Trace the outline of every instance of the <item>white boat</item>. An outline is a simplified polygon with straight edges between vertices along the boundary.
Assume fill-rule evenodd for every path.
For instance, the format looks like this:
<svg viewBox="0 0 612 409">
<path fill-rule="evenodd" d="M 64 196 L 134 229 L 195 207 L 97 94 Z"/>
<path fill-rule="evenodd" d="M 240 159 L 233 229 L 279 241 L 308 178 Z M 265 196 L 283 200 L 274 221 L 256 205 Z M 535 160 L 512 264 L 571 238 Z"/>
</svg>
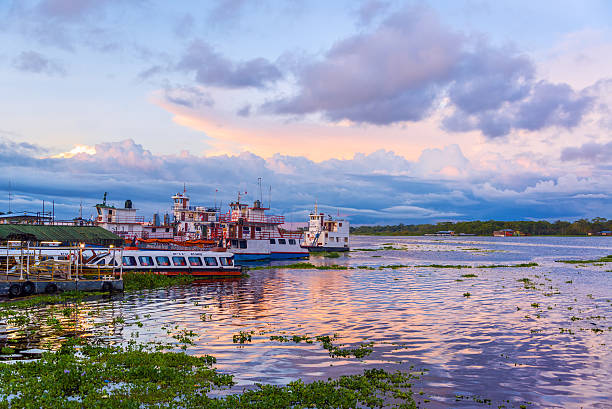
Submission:
<svg viewBox="0 0 612 409">
<path fill-rule="evenodd" d="M 309 214 L 309 226 L 301 246 L 311 252 L 320 252 L 324 251 L 335 252 L 349 251 L 350 247 L 350 234 L 349 221 L 342 219 L 334 219 L 329 214 L 326 218 L 324 213 L 319 213 L 316 203 L 314 211 Z"/>
<path fill-rule="evenodd" d="M 284 222 L 284 216 L 265 215 L 265 211 L 269 208 L 263 208 L 260 201 L 256 200 L 252 207 L 240 202 L 240 196 L 237 201 L 230 204 L 230 211 L 226 214 L 220 216 L 221 233 L 225 247 L 235 255 L 236 261 L 247 261 L 275 259 L 305 258 L 309 255 L 308 250 L 301 247 L 302 232 L 285 230 L 280 227 Z"/>
<path fill-rule="evenodd" d="M 206 276 L 240 276 L 242 272 L 242 267 L 234 265 L 234 255 L 226 251 L 202 251 L 146 250 L 126 248 L 119 252 L 108 251 L 98 255 L 88 262 L 88 266 L 122 266 L 123 272 L 152 272 L 164 275 L 188 275 L 201 277 Z"/>
</svg>

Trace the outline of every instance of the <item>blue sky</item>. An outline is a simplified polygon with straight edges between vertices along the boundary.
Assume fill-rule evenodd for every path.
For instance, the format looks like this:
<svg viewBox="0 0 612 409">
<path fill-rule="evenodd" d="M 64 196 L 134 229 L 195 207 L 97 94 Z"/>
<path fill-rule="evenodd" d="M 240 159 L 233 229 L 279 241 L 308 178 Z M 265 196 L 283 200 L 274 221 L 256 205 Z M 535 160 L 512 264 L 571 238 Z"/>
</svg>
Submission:
<svg viewBox="0 0 612 409">
<path fill-rule="evenodd" d="M 484 219 L 575 219 L 583 217 L 612 217 L 608 204 L 612 187 L 612 92 L 612 5 L 605 1 L 337 1 L 257 1 L 233 0 L 168 2 L 149 0 L 27 0 L 0 2 L 0 171 L 0 211 L 8 210 L 8 184 L 13 186 L 12 210 L 38 210 L 44 201 L 54 200 L 61 217 L 76 216 L 80 202 L 89 210 L 107 190 L 117 204 L 130 197 L 145 214 L 169 209 L 169 197 L 186 183 L 195 202 L 212 205 L 215 189 L 226 204 L 242 189 L 254 200 L 258 176 L 272 188 L 273 209 L 298 222 L 315 201 L 331 212 L 346 214 L 355 223 L 408 223 Z"/>
</svg>

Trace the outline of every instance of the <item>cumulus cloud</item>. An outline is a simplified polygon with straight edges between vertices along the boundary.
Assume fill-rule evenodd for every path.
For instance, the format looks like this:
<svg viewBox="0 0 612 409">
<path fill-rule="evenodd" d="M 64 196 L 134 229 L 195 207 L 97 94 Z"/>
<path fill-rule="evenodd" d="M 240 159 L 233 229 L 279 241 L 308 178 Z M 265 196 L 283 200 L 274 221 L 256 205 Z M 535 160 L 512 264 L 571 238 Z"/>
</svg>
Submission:
<svg viewBox="0 0 612 409">
<path fill-rule="evenodd" d="M 262 57 L 236 63 L 218 53 L 208 44 L 201 40 L 195 40 L 190 45 L 178 64 L 177 69 L 188 72 L 195 72 L 195 80 L 202 84 L 228 88 L 237 88 L 246 87 L 263 88 L 282 78 L 282 72 L 274 65 Z"/>
<path fill-rule="evenodd" d="M 564 149 L 561 154 L 561 161 L 577 161 L 597 163 L 612 163 L 612 142 L 601 144 L 592 142 L 590 143 L 586 143 L 578 147 L 568 147 Z"/>
<path fill-rule="evenodd" d="M 474 177 L 470 170 L 470 164 L 457 146 L 425 150 L 418 161 L 410 161 L 390 151 L 383 150 L 369 154 L 359 154 L 350 159 L 334 159 L 318 163 L 299 156 L 276 155 L 267 159 L 247 152 L 232 156 L 224 155 L 208 157 L 195 156 L 185 152 L 177 155 L 157 155 L 132 140 L 102 143 L 86 149 L 75 149 L 73 156 L 53 157 L 43 148 L 31 144 L 17 143 L 5 138 L 0 140 L 0 171 L 12 179 L 15 193 L 23 197 L 24 206 L 42 200 L 55 200 L 64 213 L 61 217 L 75 217 L 81 198 L 87 207 L 96 204 L 105 190 L 118 205 L 129 197 L 145 215 L 170 209 L 170 196 L 186 184 L 195 204 L 210 205 L 218 188 L 218 200 L 227 204 L 239 190 L 249 192 L 248 201 L 258 198 L 257 177 L 272 186 L 272 205 L 275 212 L 291 215 L 293 221 L 304 220 L 315 199 L 323 207 L 351 215 L 352 223 L 418 223 L 453 219 L 522 219 L 536 217 L 582 217 L 606 214 L 608 196 L 601 193 L 612 191 L 612 179 L 608 174 L 587 178 L 563 175 L 535 181 L 512 188 L 503 185 L 496 174 Z M 449 166 L 464 172 L 451 177 L 441 177 Z M 0 194 L 0 212 L 6 203 Z"/>
<path fill-rule="evenodd" d="M 62 65 L 55 61 L 46 57 L 38 52 L 32 51 L 24 51 L 13 60 L 13 66 L 20 71 L 36 73 L 42 73 L 50 75 L 64 75 L 66 72 Z"/>
<path fill-rule="evenodd" d="M 455 112 L 443 120 L 443 127 L 447 130 L 462 132 L 477 129 L 489 137 L 504 136 L 516 129 L 535 130 L 553 126 L 569 128 L 577 126 L 593 105 L 594 97 L 583 91 L 577 91 L 566 84 L 556 84 L 536 80 L 534 64 L 531 59 L 510 47 L 494 47 L 482 40 L 464 36 L 451 30 L 440 22 L 434 12 L 424 7 L 405 8 L 391 15 L 372 31 L 355 35 L 338 42 L 319 60 L 301 65 L 296 74 L 298 90 L 295 95 L 275 100 L 264 105 L 267 110 L 280 114 L 303 114 L 319 112 L 334 121 L 349 120 L 353 122 L 383 125 L 406 121 L 420 121 L 439 108 L 443 100 Z M 363 6 L 375 7 L 369 2 Z"/>
<path fill-rule="evenodd" d="M 352 121 L 385 124 L 406 120 L 416 121 L 422 119 L 429 111 L 439 93 L 438 88 L 447 81 L 460 55 L 461 37 L 444 29 L 433 12 L 422 9 L 411 9 L 391 16 L 374 32 L 353 36 L 337 43 L 327 52 L 324 59 L 307 65 L 298 74 L 299 92 L 296 96 L 271 103 L 267 107 L 279 113 L 301 114 L 322 111 L 333 120 L 348 119 Z"/>
<path fill-rule="evenodd" d="M 198 87 L 183 85 L 184 86 L 170 87 L 166 87 L 164 94 L 165 99 L 169 102 L 178 105 L 184 106 L 188 108 L 196 109 L 202 107 L 210 107 L 214 105 L 214 102 L 210 94 Z"/>
</svg>

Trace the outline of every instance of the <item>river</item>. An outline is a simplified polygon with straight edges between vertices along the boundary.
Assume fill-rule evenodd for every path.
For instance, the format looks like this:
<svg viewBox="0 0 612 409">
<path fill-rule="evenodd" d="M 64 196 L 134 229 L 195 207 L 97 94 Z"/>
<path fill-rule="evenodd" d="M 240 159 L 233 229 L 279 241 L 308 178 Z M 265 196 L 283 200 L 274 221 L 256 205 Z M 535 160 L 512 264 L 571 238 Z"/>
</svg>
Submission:
<svg viewBox="0 0 612 409">
<path fill-rule="evenodd" d="M 353 236 L 351 248 L 377 251 L 352 251 L 337 258 L 311 256 L 310 262 L 318 266 L 335 264 L 350 268 L 333 270 L 268 268 L 250 271 L 248 278 L 212 281 L 88 300 L 80 307 L 78 332 L 120 343 L 136 340 L 166 339 L 169 332 L 187 329 L 197 333 L 187 353 L 214 355 L 220 371 L 236 375 L 235 392 L 256 383 L 284 384 L 300 378 L 307 381 L 363 372 L 363 368 L 425 372 L 414 386 L 422 406 L 432 408 L 500 407 L 612 407 L 612 263 L 564 264 L 557 259 L 595 259 L 612 254 L 612 237 L 375 237 Z M 373 341 L 372 353 L 362 359 L 330 357 L 320 343 L 284 343 L 269 340 L 270 335 L 335 335 L 337 344 L 350 347 Z M 238 345 L 232 338 L 241 331 L 252 335 L 251 341 Z M 514 265 L 537 262 L 533 267 L 478 268 L 489 265 Z M 39 345 L 56 340 L 43 338 L 36 341 Z M 95 324 L 115 319 L 111 326 Z M 423 267 L 431 264 L 457 267 Z"/>
</svg>

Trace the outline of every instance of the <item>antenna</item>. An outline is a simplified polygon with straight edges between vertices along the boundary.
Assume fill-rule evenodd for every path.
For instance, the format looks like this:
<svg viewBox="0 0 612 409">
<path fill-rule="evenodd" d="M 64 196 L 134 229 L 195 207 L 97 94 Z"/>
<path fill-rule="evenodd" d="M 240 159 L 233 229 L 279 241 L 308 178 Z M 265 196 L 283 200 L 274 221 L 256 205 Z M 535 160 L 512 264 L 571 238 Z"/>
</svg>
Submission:
<svg viewBox="0 0 612 409">
<path fill-rule="evenodd" d="M 9 178 L 8 187 L 8 212 L 9 214 L 12 213 L 11 210 L 11 182 Z"/>
<path fill-rule="evenodd" d="M 272 189 L 270 184 L 269 187 L 269 204 L 268 208 L 271 209 L 271 191 Z"/>
<path fill-rule="evenodd" d="M 82 199 L 80 202 L 79 217 L 79 219 L 82 219 Z"/>
<path fill-rule="evenodd" d="M 262 178 L 260 177 L 258 177 L 258 184 L 260 196 L 260 202 L 263 202 L 262 195 Z"/>
</svg>

